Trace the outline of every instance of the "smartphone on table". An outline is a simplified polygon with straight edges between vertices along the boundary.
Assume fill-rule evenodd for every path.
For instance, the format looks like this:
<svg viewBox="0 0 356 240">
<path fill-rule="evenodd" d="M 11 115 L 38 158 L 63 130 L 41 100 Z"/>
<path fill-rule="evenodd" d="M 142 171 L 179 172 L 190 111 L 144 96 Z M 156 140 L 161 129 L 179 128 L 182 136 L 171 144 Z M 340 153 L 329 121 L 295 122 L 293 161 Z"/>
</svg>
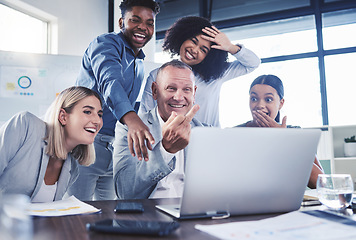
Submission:
<svg viewBox="0 0 356 240">
<path fill-rule="evenodd" d="M 111 219 L 107 219 L 93 223 L 89 223 L 86 225 L 87 229 L 92 231 L 108 233 L 129 234 L 146 235 L 159 236 L 163 236 L 168 235 L 179 227 L 179 223 L 175 221 L 163 222 L 165 221 L 141 221 L 129 220 Z"/>
<path fill-rule="evenodd" d="M 140 213 L 144 212 L 144 209 L 142 203 L 129 201 L 124 201 L 120 200 L 117 204 L 114 209 L 114 212 L 119 213 Z"/>
</svg>

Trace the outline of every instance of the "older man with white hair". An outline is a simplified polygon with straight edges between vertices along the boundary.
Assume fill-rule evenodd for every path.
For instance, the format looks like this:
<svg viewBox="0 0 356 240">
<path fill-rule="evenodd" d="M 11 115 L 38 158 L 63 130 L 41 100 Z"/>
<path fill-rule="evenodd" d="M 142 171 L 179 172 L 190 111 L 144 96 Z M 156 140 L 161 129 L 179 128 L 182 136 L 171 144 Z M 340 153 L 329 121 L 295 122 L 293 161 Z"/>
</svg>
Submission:
<svg viewBox="0 0 356 240">
<path fill-rule="evenodd" d="M 149 161 L 140 160 L 131 154 L 128 148 L 127 134 L 128 128 L 118 122 L 116 126 L 116 139 L 114 143 L 114 181 L 116 193 L 119 199 L 133 199 L 156 198 L 181 197 L 183 192 L 184 180 L 184 172 L 185 150 L 189 142 L 191 127 L 205 126 L 193 117 L 200 107 L 194 103 L 196 88 L 194 75 L 190 67 L 184 63 L 174 59 L 173 61 L 163 64 L 158 71 L 156 82 L 153 82 L 152 89 L 153 98 L 157 101 L 157 107 L 140 116 L 142 120 L 149 128 L 156 142 L 152 147 L 152 151 L 149 151 Z"/>
</svg>

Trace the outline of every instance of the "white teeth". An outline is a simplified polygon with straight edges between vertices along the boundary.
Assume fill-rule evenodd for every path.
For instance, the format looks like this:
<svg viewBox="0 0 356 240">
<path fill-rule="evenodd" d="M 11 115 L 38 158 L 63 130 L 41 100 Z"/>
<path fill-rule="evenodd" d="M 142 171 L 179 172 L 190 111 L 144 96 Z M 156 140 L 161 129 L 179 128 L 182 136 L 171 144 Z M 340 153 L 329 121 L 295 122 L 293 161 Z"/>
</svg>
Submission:
<svg viewBox="0 0 356 240">
<path fill-rule="evenodd" d="M 141 38 L 145 38 L 145 35 L 137 33 L 133 34 L 137 37 Z"/>
<path fill-rule="evenodd" d="M 96 128 L 85 128 L 85 130 L 90 132 L 95 133 L 96 132 Z"/>
<path fill-rule="evenodd" d="M 183 105 L 176 105 L 170 104 L 170 106 L 176 108 L 181 108 L 185 106 Z"/>
<path fill-rule="evenodd" d="M 187 51 L 186 53 L 186 57 L 189 59 L 193 59 L 195 57 L 192 55 Z"/>
</svg>

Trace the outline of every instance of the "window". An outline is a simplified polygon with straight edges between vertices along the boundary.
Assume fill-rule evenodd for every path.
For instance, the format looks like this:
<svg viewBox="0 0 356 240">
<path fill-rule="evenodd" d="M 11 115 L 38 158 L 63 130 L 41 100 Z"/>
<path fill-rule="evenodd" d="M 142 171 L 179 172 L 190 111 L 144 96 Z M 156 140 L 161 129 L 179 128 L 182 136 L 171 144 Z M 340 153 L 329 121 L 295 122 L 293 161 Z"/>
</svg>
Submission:
<svg viewBox="0 0 356 240">
<path fill-rule="evenodd" d="M 0 30 L 1 34 L 0 43 L 0 50 L 7 51 L 27 52 L 32 53 L 48 53 L 48 29 L 47 22 L 38 19 L 6 6 L 0 3 Z"/>
<path fill-rule="evenodd" d="M 322 15 L 323 27 L 323 39 L 324 49 L 327 50 L 341 48 L 352 47 L 356 47 L 356 38 L 353 36 L 356 36 L 356 9 L 351 9 L 347 10 L 339 11 L 336 12 L 326 13 Z"/>
<path fill-rule="evenodd" d="M 274 74 L 281 78 L 284 84 L 286 102 L 280 114 L 288 116 L 287 124 L 296 125 L 303 127 L 319 127 L 323 125 L 343 125 L 353 124 L 356 117 L 356 110 L 349 107 L 353 102 L 354 91 L 356 87 L 356 71 L 353 65 L 356 61 L 356 5 L 350 1 L 340 0 L 325 0 L 313 5 L 313 1 L 299 2 L 295 12 L 286 7 L 287 10 L 272 12 L 266 11 L 259 15 L 236 18 L 236 15 L 226 14 L 226 18 L 231 19 L 233 23 L 227 23 L 227 20 L 215 22 L 233 43 L 239 43 L 252 50 L 263 60 L 260 67 L 251 73 L 228 82 L 223 85 L 220 95 L 220 122 L 223 127 L 231 127 L 245 122 L 252 119 L 249 107 L 249 97 L 248 93 L 250 84 L 257 76 L 264 74 Z M 162 63 L 170 59 L 168 54 L 161 53 L 161 40 L 157 40 L 157 54 L 155 60 Z M 229 55 L 229 60 L 234 61 L 233 57 Z M 259 2 L 253 0 L 250 4 Z M 237 27 L 229 27 L 233 24 Z M 212 18 L 216 20 L 215 14 Z M 321 19 L 318 13 L 321 12 Z"/>
<path fill-rule="evenodd" d="M 252 117 L 249 108 L 249 88 L 252 81 L 257 77 L 264 74 L 272 74 L 278 76 L 283 82 L 285 90 L 285 103 L 280 116 L 287 116 L 287 124 L 305 127 L 318 126 L 322 125 L 321 99 L 320 88 L 320 80 L 318 66 L 318 61 L 316 57 L 308 58 L 304 57 L 299 59 L 293 60 L 287 58 L 283 61 L 264 63 L 257 69 L 251 73 L 228 82 L 223 85 L 220 95 L 220 122 L 222 127 L 231 127 L 249 121 Z M 306 16 L 280 21 L 276 21 L 240 27 L 223 31 L 229 36 L 230 40 L 238 39 L 232 42 L 244 44 L 248 48 L 252 50 L 261 58 L 267 60 L 272 57 L 284 56 L 309 52 L 316 52 L 317 48 L 316 33 L 313 16 Z M 240 36 L 252 38 L 236 39 Z"/>
<path fill-rule="evenodd" d="M 326 80 L 327 88 L 328 101 L 329 119 L 329 125 L 355 125 L 356 113 L 355 101 L 356 91 L 356 71 L 355 67 L 356 59 L 356 53 L 350 53 L 348 54 L 344 54 L 328 56 L 325 57 Z"/>
<path fill-rule="evenodd" d="M 222 127 L 232 127 L 246 122 L 252 119 L 251 113 L 249 107 L 249 90 L 251 82 L 257 77 L 264 74 L 273 74 L 279 77 L 283 81 L 285 92 L 285 103 L 281 111 L 281 118 L 287 115 L 287 124 L 305 127 L 318 126 L 322 125 L 321 102 L 318 66 L 317 58 L 306 58 L 302 59 L 283 61 L 279 62 L 265 63 L 253 72 L 249 74 L 227 82 L 223 86 L 220 95 L 220 122 Z"/>
<path fill-rule="evenodd" d="M 171 54 L 162 50 L 162 46 L 164 41 L 163 39 L 159 40 L 156 40 L 156 45 L 155 43 L 156 51 L 154 56 L 155 62 L 160 63 L 162 64 L 171 60 L 172 60 L 171 55 Z M 178 57 L 173 57 L 176 58 Z"/>
<path fill-rule="evenodd" d="M 352 108 L 347 108 L 353 101 L 354 91 L 356 87 L 356 72 L 353 66 L 356 61 L 356 55 L 355 51 L 356 41 L 354 37 L 356 33 L 356 9 L 349 9 L 340 11 L 330 12 L 322 14 L 322 20 L 323 26 L 322 31 L 323 43 L 325 51 L 321 51 L 326 67 L 319 70 L 317 48 L 316 30 L 313 17 L 309 16 L 239 27 L 225 31 L 231 39 L 238 39 L 234 36 L 247 36 L 247 38 L 235 41 L 243 44 L 258 54 L 264 63 L 254 72 L 226 83 L 221 90 L 220 119 L 222 127 L 228 127 L 243 123 L 251 119 L 251 114 L 248 108 L 248 95 L 249 84 L 240 82 L 245 81 L 250 83 L 258 76 L 264 74 L 274 74 L 280 77 L 284 84 L 286 102 L 280 114 L 288 116 L 287 124 L 298 125 L 304 127 L 316 127 L 324 125 L 326 118 L 329 125 L 348 125 L 353 124 L 356 117 L 356 110 Z M 321 94 L 320 88 L 322 79 L 319 75 L 319 71 L 324 71 L 325 68 L 325 76 L 326 94 Z M 322 112 L 322 100 L 327 103 L 327 111 Z M 238 106 L 238 112 L 231 111 Z M 242 87 L 246 92 L 240 92 Z M 245 107 L 243 110 L 240 106 Z"/>
<path fill-rule="evenodd" d="M 236 43 L 240 43 L 245 45 L 256 53 L 261 58 L 265 58 L 279 56 L 315 51 L 317 50 L 316 34 L 314 16 L 306 16 L 291 19 L 268 22 L 221 30 L 228 35 L 229 39 Z"/>
<path fill-rule="evenodd" d="M 325 56 L 325 72 L 327 96 L 328 97 L 329 125 L 348 125 L 355 124 L 356 113 L 356 109 L 352 107 L 352 103 L 355 102 L 356 76 L 356 71 L 354 66 L 356 61 L 356 53 L 347 53 L 343 54 L 337 49 L 344 48 L 356 47 L 356 19 L 356 9 L 348 9 L 346 10 L 327 13 L 322 15 L 323 27 L 323 41 L 325 50 L 333 50 L 335 54 L 333 55 Z"/>
</svg>

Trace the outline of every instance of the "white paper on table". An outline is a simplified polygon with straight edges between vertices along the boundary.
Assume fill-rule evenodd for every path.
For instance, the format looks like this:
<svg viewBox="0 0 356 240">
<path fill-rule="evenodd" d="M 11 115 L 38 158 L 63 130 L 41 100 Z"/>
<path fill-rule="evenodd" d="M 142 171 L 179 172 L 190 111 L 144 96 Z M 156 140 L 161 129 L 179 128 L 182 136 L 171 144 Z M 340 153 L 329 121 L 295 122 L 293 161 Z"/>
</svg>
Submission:
<svg viewBox="0 0 356 240">
<path fill-rule="evenodd" d="M 311 240 L 348 239 L 346 238 L 356 239 L 356 227 L 347 225 L 317 217 L 297 211 L 270 218 L 254 221 L 235 222 L 231 223 L 211 225 L 195 225 L 195 228 L 199 230 L 210 234 L 218 238 L 228 240 L 244 239 L 253 240 L 267 240 L 271 239 L 276 240 L 286 240 L 284 239 L 292 240 L 296 239 Z"/>
<path fill-rule="evenodd" d="M 87 214 L 99 212 L 102 210 L 94 207 L 77 199 L 74 195 L 69 198 L 62 200 L 52 202 L 40 203 L 31 203 L 27 210 L 29 215 L 36 216 L 44 216 L 48 217 L 57 216 L 62 216 L 82 214 Z"/>
<path fill-rule="evenodd" d="M 315 189 L 309 189 L 305 191 L 304 196 L 314 197 L 314 198 L 318 199 L 318 197 L 317 190 Z"/>
</svg>

